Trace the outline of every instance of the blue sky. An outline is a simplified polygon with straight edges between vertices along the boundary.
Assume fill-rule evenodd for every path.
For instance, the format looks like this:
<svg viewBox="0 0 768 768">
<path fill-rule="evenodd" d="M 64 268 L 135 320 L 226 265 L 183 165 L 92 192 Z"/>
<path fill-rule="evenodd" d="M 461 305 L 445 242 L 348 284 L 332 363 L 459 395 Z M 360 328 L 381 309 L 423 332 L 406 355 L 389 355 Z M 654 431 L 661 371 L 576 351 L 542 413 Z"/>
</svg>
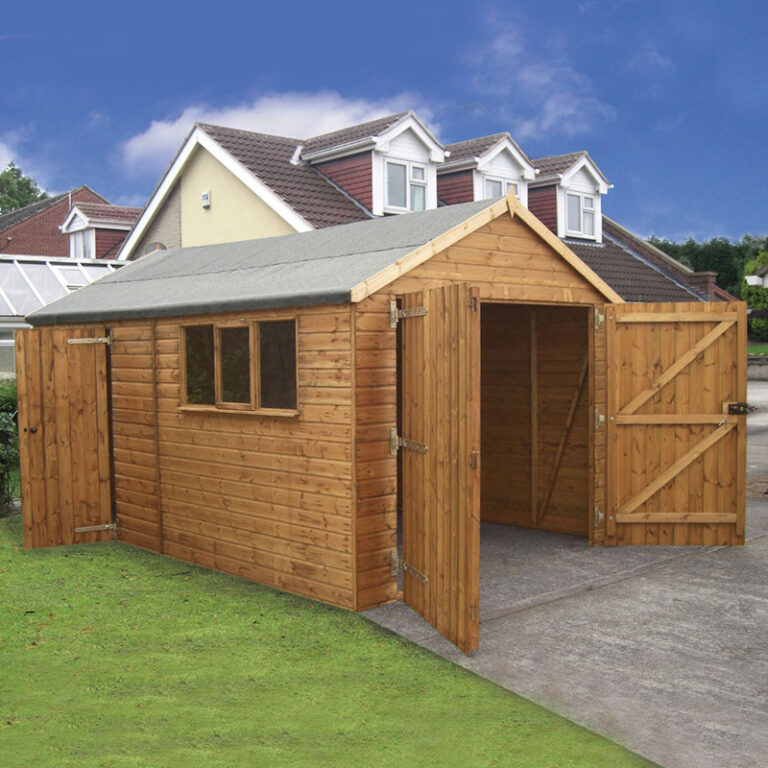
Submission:
<svg viewBox="0 0 768 768">
<path fill-rule="evenodd" d="M 604 201 L 604 212 L 637 232 L 678 239 L 768 233 L 766 178 L 768 167 L 768 4 L 761 2 L 606 0 L 514 2 L 472 2 L 294 3 L 215 3 L 166 7 L 162 3 L 88 4 L 5 18 L 6 35 L 0 37 L 0 164 L 12 159 L 53 193 L 86 183 L 115 203 L 144 204 L 195 118 L 300 138 L 401 109 L 413 108 L 445 143 L 508 129 L 531 157 L 587 149 L 614 186 Z"/>
</svg>

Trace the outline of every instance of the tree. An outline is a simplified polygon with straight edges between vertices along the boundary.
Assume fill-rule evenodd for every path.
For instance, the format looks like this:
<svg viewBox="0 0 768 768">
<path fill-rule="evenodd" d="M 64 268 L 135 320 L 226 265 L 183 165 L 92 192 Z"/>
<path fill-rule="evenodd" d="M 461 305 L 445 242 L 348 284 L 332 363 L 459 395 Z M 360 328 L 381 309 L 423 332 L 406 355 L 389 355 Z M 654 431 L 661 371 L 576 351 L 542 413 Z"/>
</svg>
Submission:
<svg viewBox="0 0 768 768">
<path fill-rule="evenodd" d="M 705 242 L 698 242 L 690 238 L 682 244 L 654 237 L 648 238 L 651 243 L 695 271 L 713 271 L 717 273 L 717 285 L 738 297 L 741 296 L 742 279 L 746 262 L 756 257 L 758 253 L 767 249 L 768 236 L 756 237 L 744 234 L 740 242 L 734 242 L 722 237 L 717 237 Z"/>
<path fill-rule="evenodd" d="M 21 169 L 10 161 L 5 170 L 0 173 L 0 214 L 4 214 L 23 207 L 40 200 L 46 199 L 48 195 L 45 191 L 41 191 L 36 182 L 32 179 L 23 175 Z"/>
<path fill-rule="evenodd" d="M 751 309 L 768 309 L 768 289 L 758 285 L 748 285 L 745 280 L 742 286 L 742 297 Z M 744 264 L 744 276 L 755 275 L 759 269 L 768 264 L 768 251 L 759 251 Z M 762 318 L 752 318 L 749 322 L 750 336 L 757 340 L 764 341 L 768 340 L 768 319 Z"/>
</svg>

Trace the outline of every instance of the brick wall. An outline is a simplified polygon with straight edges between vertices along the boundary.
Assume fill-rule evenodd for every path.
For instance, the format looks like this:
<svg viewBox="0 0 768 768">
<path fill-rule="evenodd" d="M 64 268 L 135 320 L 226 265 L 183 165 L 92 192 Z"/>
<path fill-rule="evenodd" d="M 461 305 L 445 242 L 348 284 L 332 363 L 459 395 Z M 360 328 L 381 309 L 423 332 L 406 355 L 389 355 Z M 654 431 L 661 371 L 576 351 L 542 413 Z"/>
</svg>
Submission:
<svg viewBox="0 0 768 768">
<path fill-rule="evenodd" d="M 62 233 L 59 229 L 70 210 L 69 198 L 65 198 L 35 215 L 7 229 L 0 234 L 0 252 L 18 255 L 42 255 L 56 257 L 68 257 L 70 253 L 69 246 L 69 236 Z M 72 202 L 85 202 L 104 203 L 109 202 L 87 188 L 81 188 L 72 193 Z"/>
</svg>

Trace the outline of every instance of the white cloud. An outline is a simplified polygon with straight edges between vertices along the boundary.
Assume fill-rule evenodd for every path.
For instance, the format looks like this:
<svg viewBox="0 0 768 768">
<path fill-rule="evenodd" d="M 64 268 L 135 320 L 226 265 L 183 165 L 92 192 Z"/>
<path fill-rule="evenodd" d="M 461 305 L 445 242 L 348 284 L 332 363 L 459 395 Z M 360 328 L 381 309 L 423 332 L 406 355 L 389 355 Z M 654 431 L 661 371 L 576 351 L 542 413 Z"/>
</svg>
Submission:
<svg viewBox="0 0 768 768">
<path fill-rule="evenodd" d="M 7 143 L 0 141 L 0 171 L 4 170 L 7 167 L 8 163 L 14 160 L 15 154 L 11 148 Z"/>
<path fill-rule="evenodd" d="M 347 98 L 332 90 L 313 93 L 292 92 L 268 94 L 248 103 L 222 107 L 196 105 L 187 107 L 178 117 L 153 121 L 146 130 L 126 141 L 122 147 L 123 162 L 128 169 L 135 171 L 156 170 L 168 164 L 195 122 L 204 122 L 255 131 L 303 139 L 403 110 L 412 109 L 434 130 L 433 114 L 416 94 L 403 93 L 390 98 L 374 100 Z"/>
<path fill-rule="evenodd" d="M 575 68 L 563 53 L 555 54 L 539 44 L 530 47 L 521 27 L 493 12 L 487 19 L 486 28 L 490 37 L 490 44 L 483 46 L 481 52 L 473 55 L 469 60 L 473 89 L 493 99 L 500 115 L 509 125 L 514 136 L 520 140 L 551 135 L 569 136 L 592 132 L 602 121 L 615 119 L 615 110 L 594 93 L 590 79 Z"/>
</svg>

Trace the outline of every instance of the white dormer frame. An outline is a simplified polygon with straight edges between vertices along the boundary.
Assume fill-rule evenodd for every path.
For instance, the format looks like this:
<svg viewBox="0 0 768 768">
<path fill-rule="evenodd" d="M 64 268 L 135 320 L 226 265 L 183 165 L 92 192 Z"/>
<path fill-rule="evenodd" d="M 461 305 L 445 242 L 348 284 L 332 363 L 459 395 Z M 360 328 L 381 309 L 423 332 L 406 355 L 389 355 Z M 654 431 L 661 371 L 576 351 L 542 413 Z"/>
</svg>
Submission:
<svg viewBox="0 0 768 768">
<path fill-rule="evenodd" d="M 297 232 L 311 231 L 315 228 L 301 216 L 279 196 L 226 150 L 212 137 L 197 125 L 190 133 L 156 189 L 117 256 L 117 260 L 124 261 L 130 258 L 134 250 L 141 240 L 181 175 L 188 161 L 197 147 L 201 147 L 207 151 L 290 226 Z"/>
<path fill-rule="evenodd" d="M 588 155 L 584 155 L 558 177 L 556 192 L 557 196 L 558 230 L 558 236 L 565 238 L 571 237 L 602 242 L 602 197 L 612 186 Z M 583 202 L 583 196 L 592 196 L 594 205 L 594 235 L 588 235 L 581 231 L 569 230 L 567 224 L 567 197 L 569 193 L 581 196 Z M 573 183 L 575 177 L 581 170 L 585 170 L 592 180 L 589 190 Z"/>
<path fill-rule="evenodd" d="M 437 164 L 445 160 L 447 153 L 443 147 L 432 134 L 414 114 L 409 113 L 373 140 L 372 163 L 372 214 L 377 215 L 408 212 L 408 208 L 398 208 L 387 205 L 386 194 L 387 175 L 386 170 L 387 161 L 406 164 L 409 169 L 413 166 L 420 166 L 425 169 L 426 195 L 425 210 L 437 208 Z M 392 141 L 410 129 L 426 151 L 418 155 L 392 149 Z"/>
<path fill-rule="evenodd" d="M 59 228 L 62 233 L 69 236 L 69 243 L 70 259 L 96 258 L 96 249 L 95 230 L 88 217 L 74 205 L 64 222 Z"/>
<path fill-rule="evenodd" d="M 528 203 L 528 182 L 536 178 L 536 170 L 517 145 L 508 137 L 504 137 L 493 146 L 475 159 L 475 168 L 473 174 L 474 200 L 480 200 L 485 199 L 485 181 L 501 181 L 504 186 L 503 192 L 506 196 L 506 185 L 516 185 L 517 189 L 516 196 L 525 207 Z M 503 153 L 507 153 L 512 161 L 520 169 L 519 176 L 501 175 L 491 167 L 494 161 Z"/>
</svg>

